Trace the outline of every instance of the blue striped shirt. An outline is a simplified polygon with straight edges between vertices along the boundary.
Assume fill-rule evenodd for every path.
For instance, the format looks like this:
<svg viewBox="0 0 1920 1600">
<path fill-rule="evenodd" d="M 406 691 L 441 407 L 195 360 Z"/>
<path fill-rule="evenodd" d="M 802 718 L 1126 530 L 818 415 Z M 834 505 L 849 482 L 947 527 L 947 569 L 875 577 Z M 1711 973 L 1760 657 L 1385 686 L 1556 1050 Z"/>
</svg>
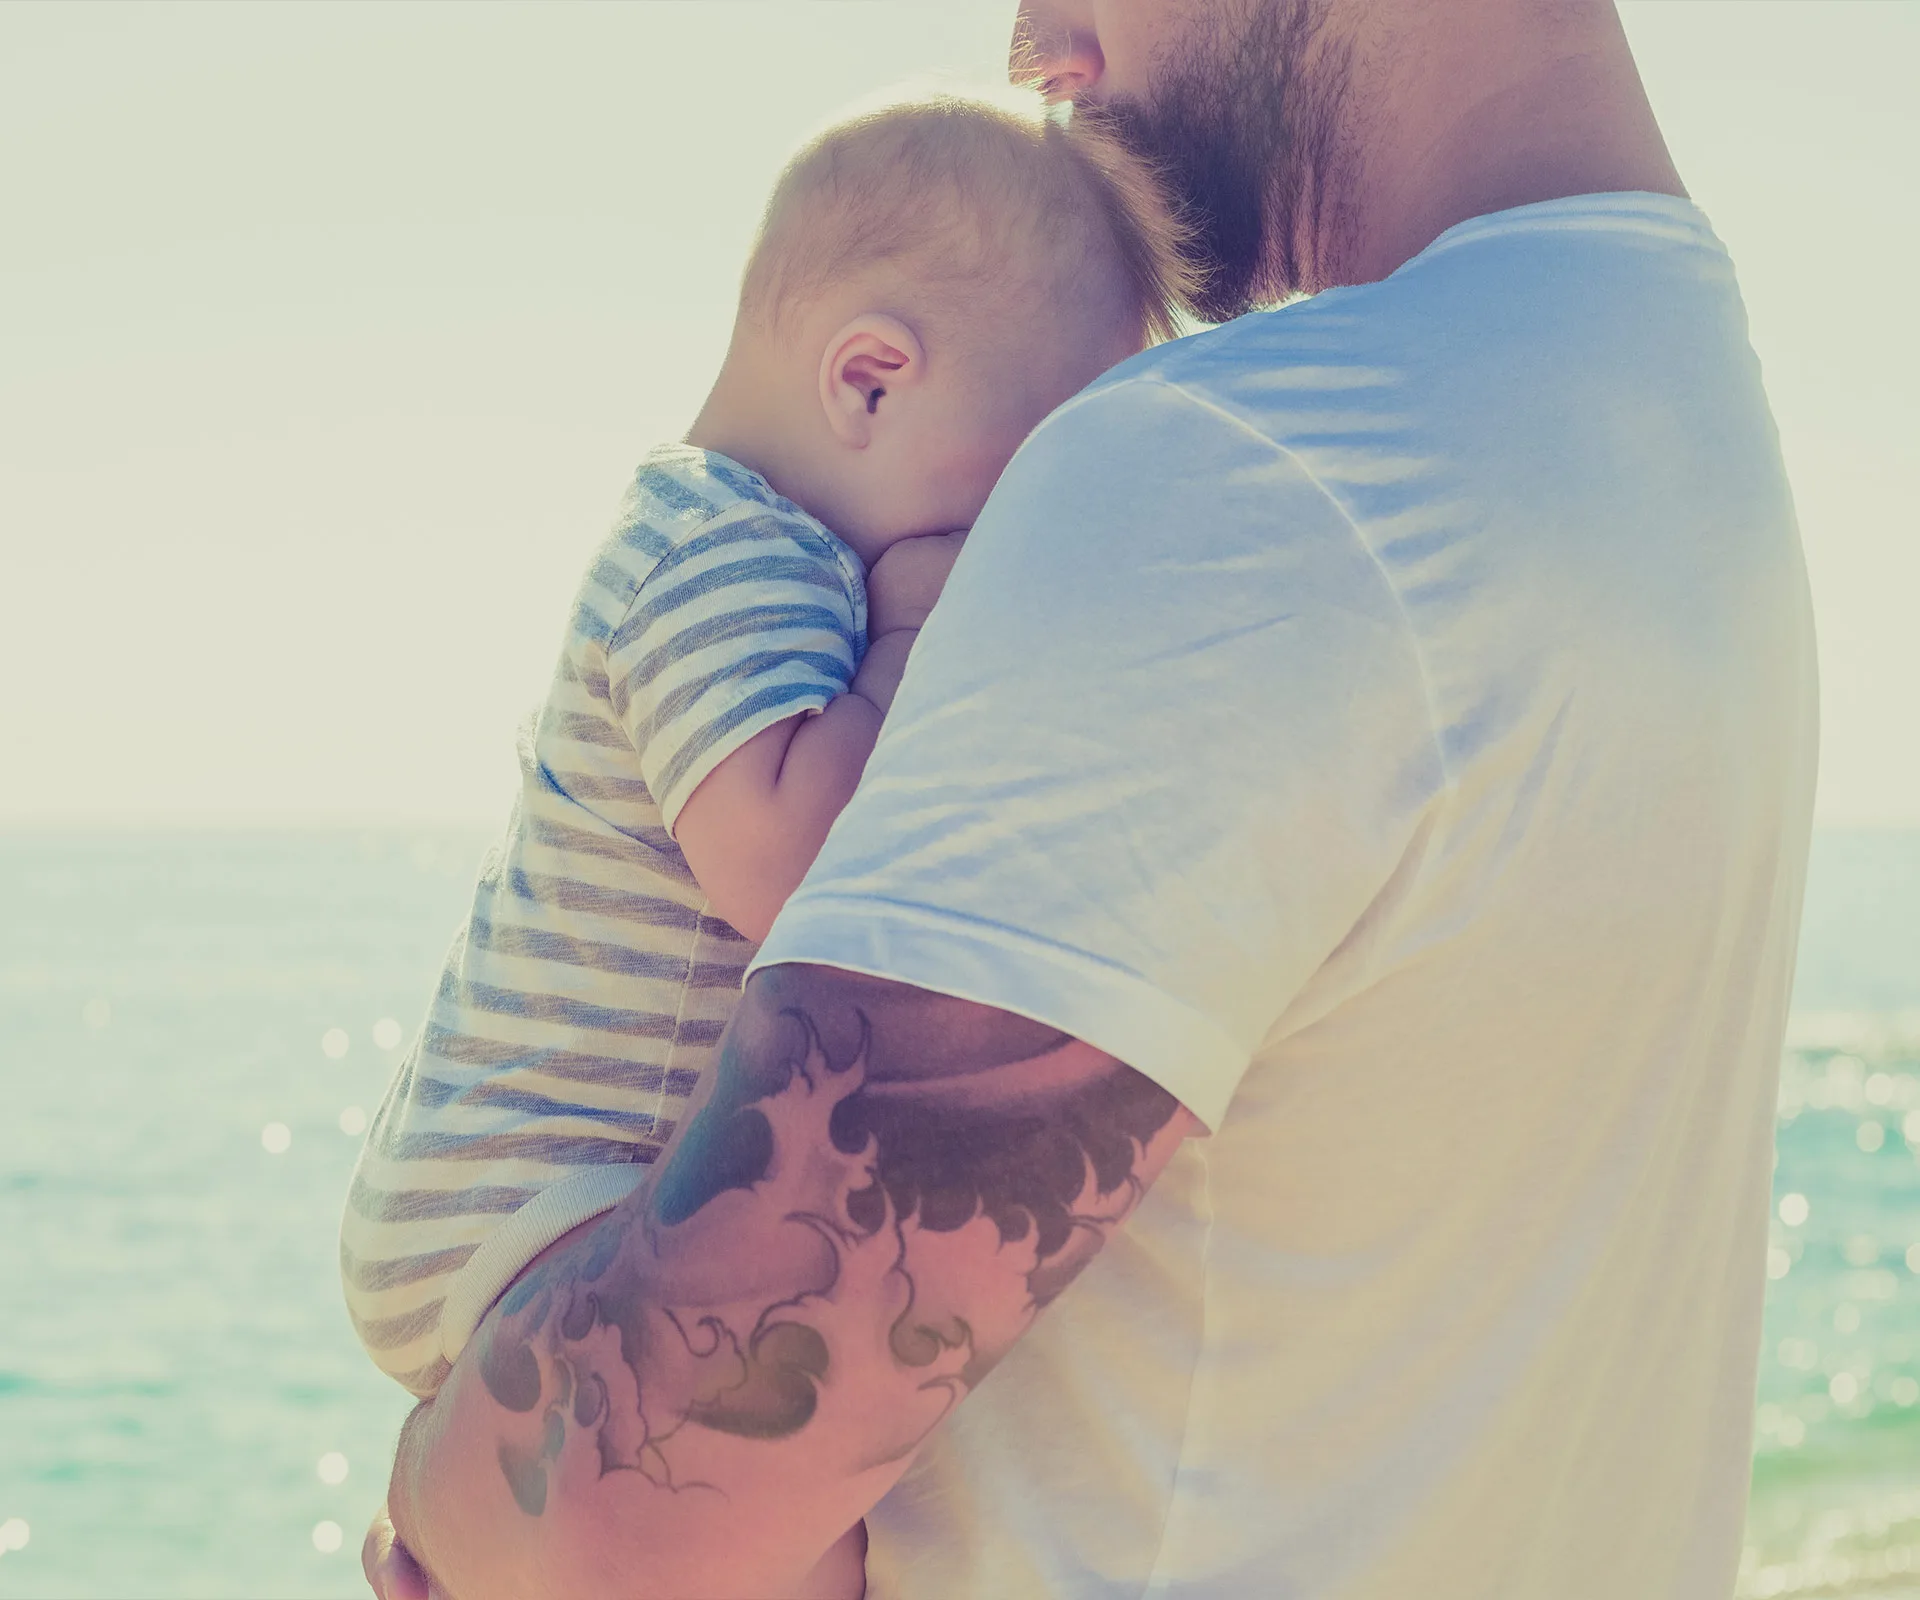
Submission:
<svg viewBox="0 0 1920 1600">
<path fill-rule="evenodd" d="M 629 1195 L 666 1141 L 716 1047 L 754 947 L 712 912 L 669 831 L 687 799 L 713 767 L 768 725 L 822 707 L 848 688 L 865 644 L 865 591 L 860 561 L 824 527 L 739 463 L 692 447 L 670 444 L 648 454 L 580 587 L 548 699 L 520 745 L 521 791 L 505 836 L 483 865 L 468 920 L 451 948 L 427 1017 L 372 1126 L 349 1193 L 342 1229 L 341 1270 L 356 1329 L 379 1366 L 417 1393 L 432 1394 L 492 1299 L 554 1238 Z"/>
</svg>

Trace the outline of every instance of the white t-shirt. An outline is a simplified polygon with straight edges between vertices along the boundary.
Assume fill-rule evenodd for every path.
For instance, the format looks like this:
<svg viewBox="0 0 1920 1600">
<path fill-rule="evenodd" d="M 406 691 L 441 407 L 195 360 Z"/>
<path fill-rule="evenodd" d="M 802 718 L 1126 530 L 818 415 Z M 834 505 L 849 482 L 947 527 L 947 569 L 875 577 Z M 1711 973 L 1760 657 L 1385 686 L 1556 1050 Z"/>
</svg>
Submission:
<svg viewBox="0 0 1920 1600">
<path fill-rule="evenodd" d="M 1214 1130 L 1187 1144 L 1122 1234 L 945 1426 L 871 1520 L 874 1600 L 1071 1600 L 1140 1595 L 1308 1600 L 1696 1600 L 1730 1593 L 1740 1544 L 1761 1307 L 1776 1073 L 1802 890 L 1817 736 L 1812 626 L 1795 519 L 1729 259 L 1697 209 L 1676 199 L 1623 193 L 1534 205 L 1461 224 L 1381 284 L 1336 291 L 1146 353 L 1052 415 L 1007 469 L 924 636 L 863 785 L 757 960 L 828 962 L 1032 1015 L 1108 1050 L 1171 1090 Z"/>
</svg>

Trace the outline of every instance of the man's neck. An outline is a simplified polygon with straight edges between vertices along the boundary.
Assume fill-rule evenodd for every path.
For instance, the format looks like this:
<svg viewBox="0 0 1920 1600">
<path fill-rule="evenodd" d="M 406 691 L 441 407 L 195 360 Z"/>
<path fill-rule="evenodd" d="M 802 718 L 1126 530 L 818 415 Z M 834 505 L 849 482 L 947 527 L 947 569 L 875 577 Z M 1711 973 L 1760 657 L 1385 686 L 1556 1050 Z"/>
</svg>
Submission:
<svg viewBox="0 0 1920 1600">
<path fill-rule="evenodd" d="M 1611 3 L 1550 7 L 1505 0 L 1465 0 L 1442 7 L 1406 0 L 1369 49 L 1355 42 L 1348 63 L 1349 170 L 1345 203 L 1329 209 L 1308 259 L 1312 288 L 1381 280 L 1459 222 L 1519 206 L 1590 193 L 1640 191 L 1685 196 Z"/>
</svg>

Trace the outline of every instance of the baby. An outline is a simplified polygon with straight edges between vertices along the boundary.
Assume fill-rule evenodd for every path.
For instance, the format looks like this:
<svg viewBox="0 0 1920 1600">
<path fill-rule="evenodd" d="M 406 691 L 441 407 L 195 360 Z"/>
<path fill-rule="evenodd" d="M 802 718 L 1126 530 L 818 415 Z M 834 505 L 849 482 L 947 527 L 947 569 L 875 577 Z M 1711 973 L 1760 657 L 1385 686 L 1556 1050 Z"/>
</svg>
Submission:
<svg viewBox="0 0 1920 1600">
<path fill-rule="evenodd" d="M 837 126 L 801 150 L 779 179 L 746 271 L 732 341 L 716 384 L 684 441 L 649 452 L 580 587 L 549 697 L 521 748 L 522 788 L 505 837 L 483 865 L 466 926 L 449 953 L 427 1020 L 370 1130 L 345 1211 L 340 1261 L 354 1323 L 376 1363 L 418 1395 L 432 1395 L 491 1303 L 548 1244 L 635 1191 L 711 1062 L 750 956 L 859 781 L 911 648 L 967 529 L 1014 450 L 1048 412 L 1117 362 L 1166 334 L 1189 285 L 1173 226 L 1149 173 L 1092 131 L 955 97 L 899 105 Z"/>
</svg>

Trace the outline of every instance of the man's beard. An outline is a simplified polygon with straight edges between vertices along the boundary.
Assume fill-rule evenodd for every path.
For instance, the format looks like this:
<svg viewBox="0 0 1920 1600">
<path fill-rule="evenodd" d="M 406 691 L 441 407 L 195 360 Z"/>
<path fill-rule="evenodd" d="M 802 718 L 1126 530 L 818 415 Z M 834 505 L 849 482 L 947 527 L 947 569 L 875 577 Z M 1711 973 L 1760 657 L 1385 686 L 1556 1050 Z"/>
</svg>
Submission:
<svg viewBox="0 0 1920 1600">
<path fill-rule="evenodd" d="M 1325 0 L 1247 0 L 1236 15 L 1224 6 L 1154 65 L 1145 97 L 1119 97 L 1075 111 L 1111 128 L 1124 144 L 1155 166 L 1192 231 L 1189 252 L 1205 279 L 1194 309 L 1206 320 L 1219 323 L 1302 289 L 1310 266 L 1322 277 L 1329 170 L 1337 147 L 1336 115 L 1345 76 L 1335 60 L 1320 61 L 1310 84 L 1301 66 L 1319 26 Z M 1316 252 L 1314 264 L 1303 259 L 1303 246 Z"/>
</svg>

